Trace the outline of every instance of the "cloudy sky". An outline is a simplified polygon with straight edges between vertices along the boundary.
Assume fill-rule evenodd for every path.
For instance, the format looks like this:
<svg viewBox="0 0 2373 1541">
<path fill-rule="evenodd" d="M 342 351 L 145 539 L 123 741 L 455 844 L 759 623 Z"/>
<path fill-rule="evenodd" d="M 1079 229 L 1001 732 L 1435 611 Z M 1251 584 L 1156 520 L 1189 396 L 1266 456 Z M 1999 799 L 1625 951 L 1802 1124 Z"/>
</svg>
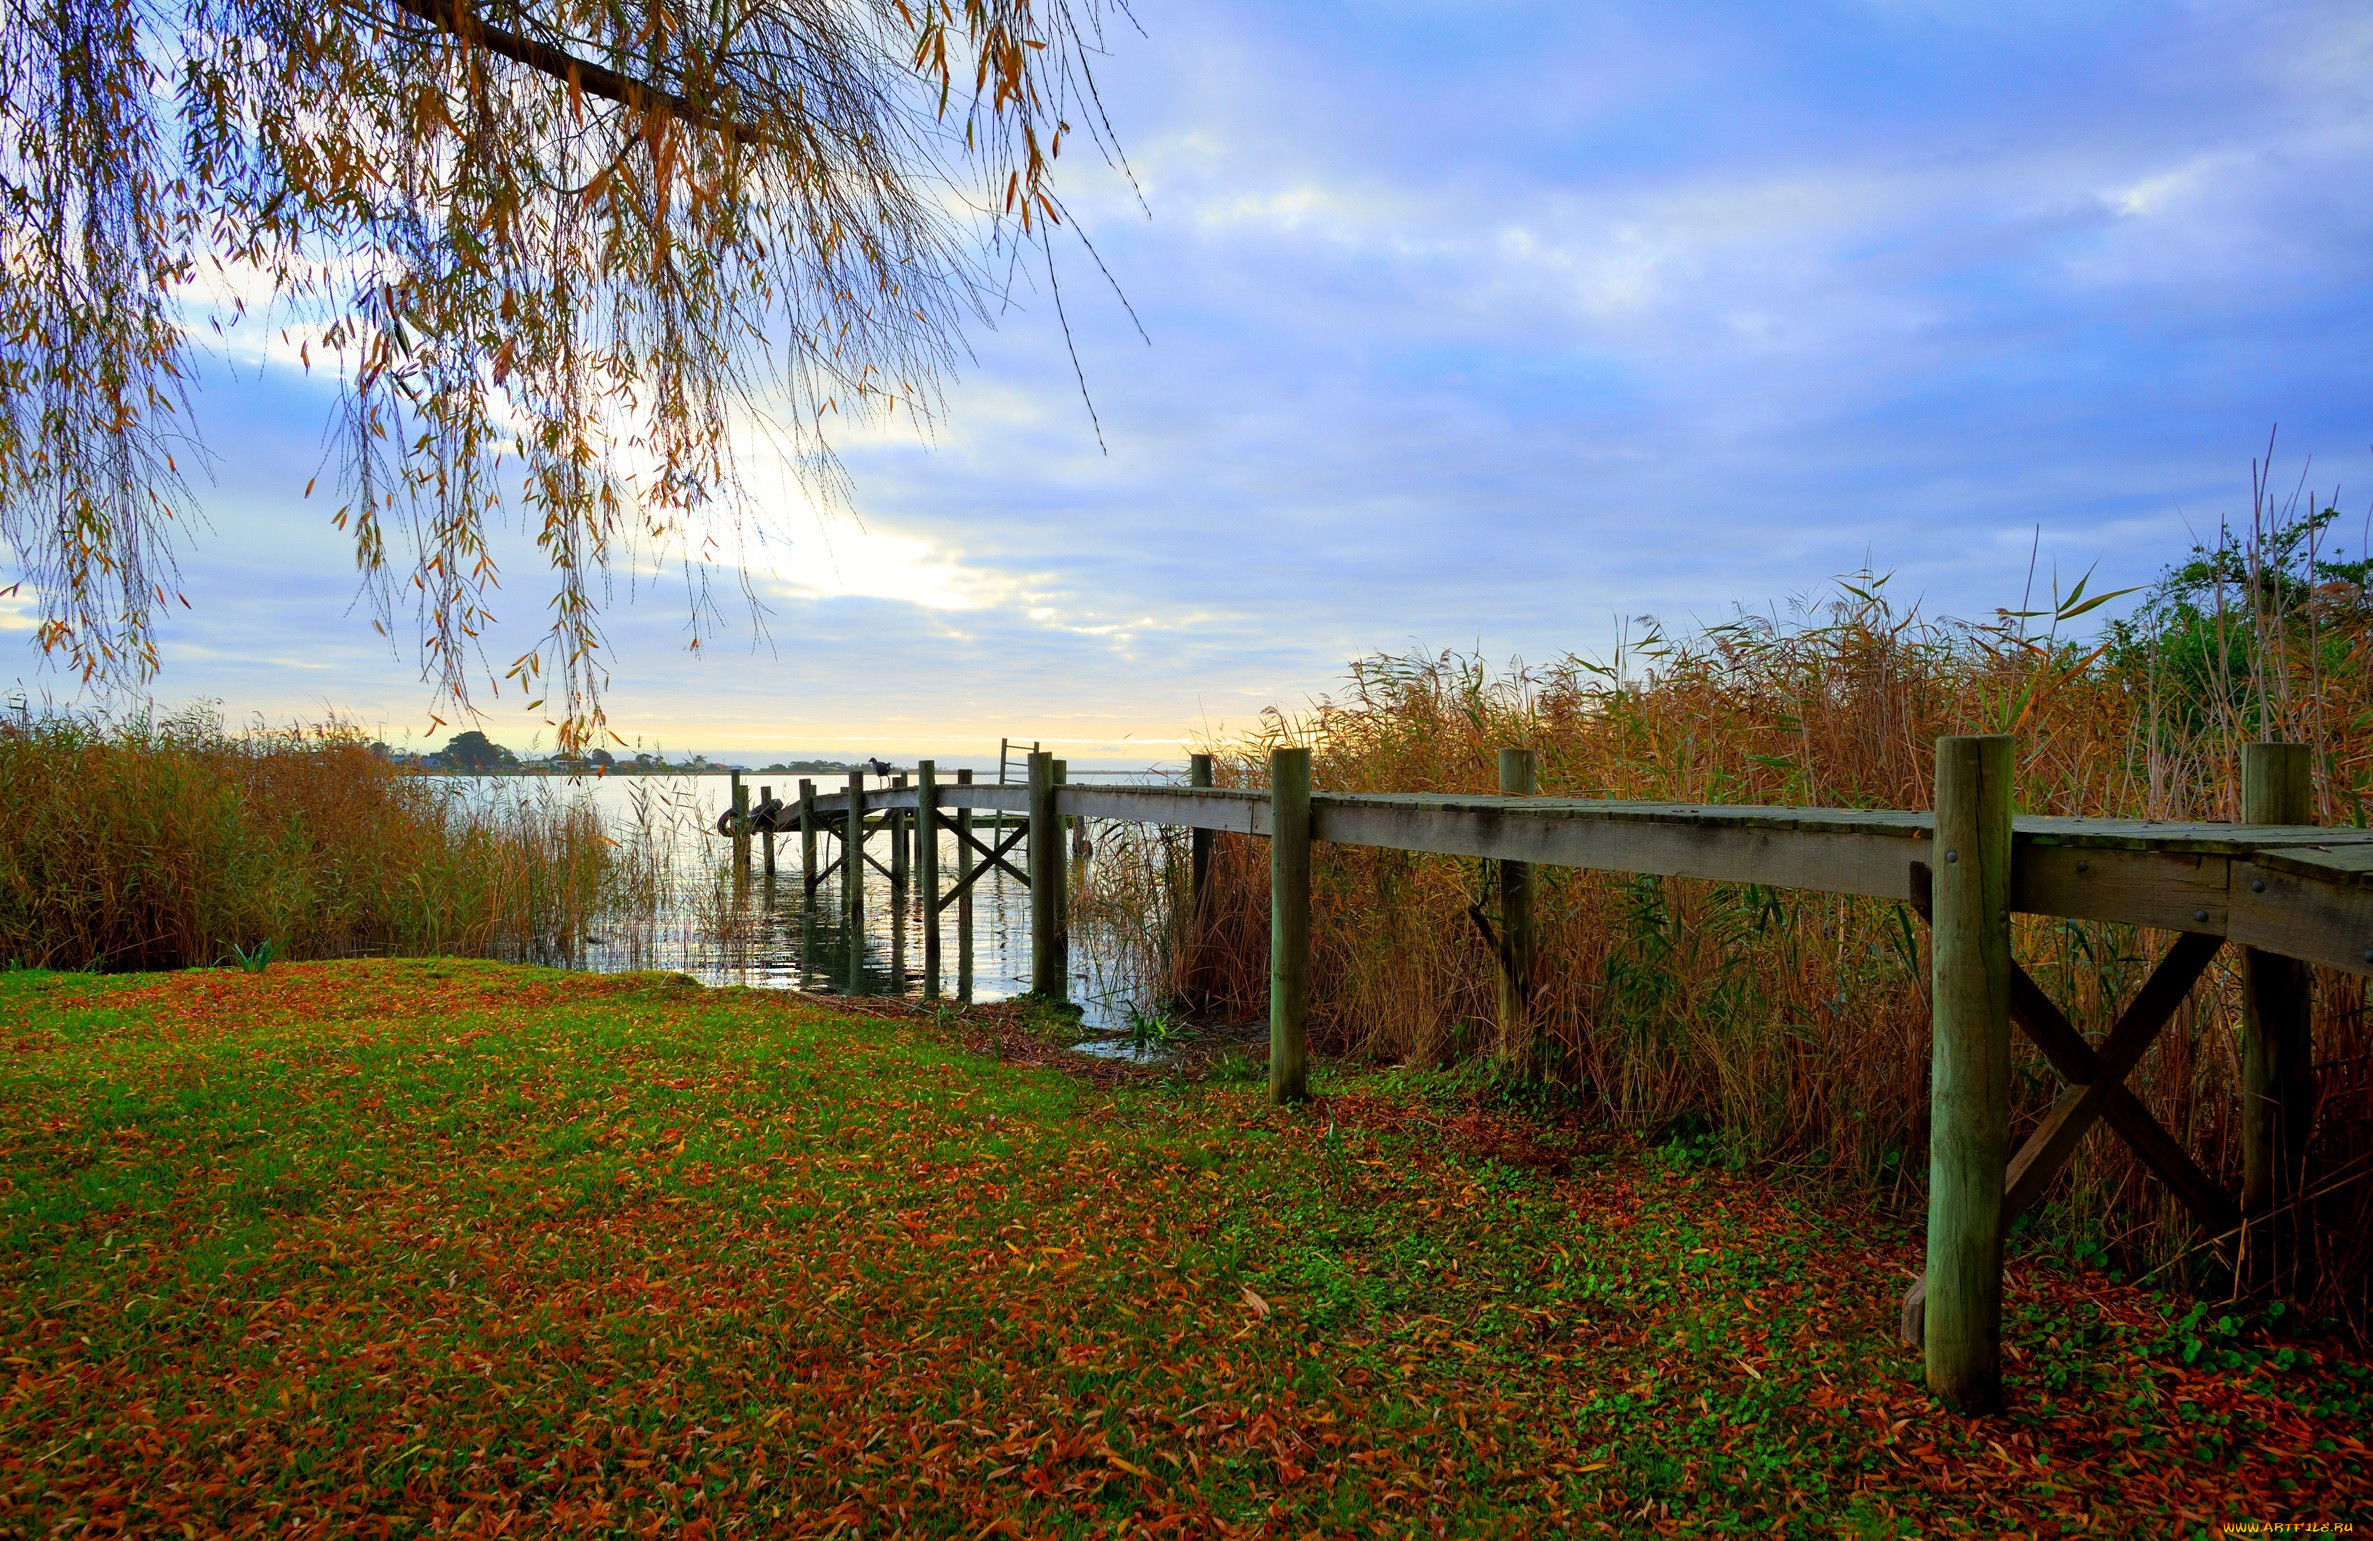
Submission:
<svg viewBox="0 0 2373 1541">
<path fill-rule="evenodd" d="M 2248 501 L 2249 463 L 2279 424 L 2279 458 L 2360 514 L 2373 502 L 2373 11 L 2360 3 L 1748 0 L 1133 0 L 1142 35 L 1119 35 L 1101 80 L 1143 198 L 1082 156 L 1070 196 L 1151 340 L 1074 257 L 1064 293 L 1106 446 L 1101 451 L 1043 294 L 981 333 L 930 442 L 903 432 L 844 443 L 856 506 L 826 518 L 786 497 L 752 575 L 771 612 L 764 642 L 742 622 L 688 656 L 680 589 L 615 608 L 612 714 L 629 739 L 714 752 L 873 749 L 973 757 L 1003 734 L 1051 741 L 1079 760 L 1151 758 L 1331 690 L 1355 655 L 1451 646 L 1537 660 L 1606 650 L 1624 616 L 1708 621 L 1810 592 L 1868 562 L 1933 611 L 1976 615 L 2018 600 L 2038 531 L 2043 569 L 2139 583 Z M 352 607 L 352 554 L 298 493 L 323 457 L 322 400 L 273 368 L 211 373 L 199 420 L 221 459 L 156 695 L 278 717 L 349 711 L 397 736 L 426 728 L 429 692 Z M 486 702 L 492 736 L 526 747 L 538 723 L 509 700 Z M 529 624 L 543 611 L 533 569 L 514 565 L 505 609 Z M 24 687 L 63 693 L 20 640 Z"/>
</svg>

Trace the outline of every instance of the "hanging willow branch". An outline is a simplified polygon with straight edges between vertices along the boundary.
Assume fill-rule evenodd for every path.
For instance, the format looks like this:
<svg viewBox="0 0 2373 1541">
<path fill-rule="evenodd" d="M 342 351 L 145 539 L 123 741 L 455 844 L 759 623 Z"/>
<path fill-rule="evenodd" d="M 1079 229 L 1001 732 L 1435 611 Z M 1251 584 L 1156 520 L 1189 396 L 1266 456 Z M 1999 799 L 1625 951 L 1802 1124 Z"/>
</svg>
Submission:
<svg viewBox="0 0 2373 1541">
<path fill-rule="evenodd" d="M 156 614 L 174 589 L 174 554 L 200 511 L 187 473 L 204 462 L 189 400 L 197 340 L 246 325 L 337 386 L 338 508 L 381 630 L 405 620 L 440 702 L 468 709 L 473 683 L 513 681 L 556 717 L 563 749 L 587 749 L 603 729 L 600 605 L 608 573 L 674 560 L 689 576 L 697 646 L 713 613 L 699 575 L 729 556 L 753 518 L 739 439 L 766 432 L 820 492 L 839 486 L 826 419 L 933 412 L 966 323 L 987 318 L 1021 253 L 1042 244 L 1058 210 L 1051 169 L 1073 118 L 1111 152 L 1090 74 L 1106 0 L 26 0 L 0 14 L 0 532 L 39 608 L 39 644 L 90 682 L 144 681 L 157 669 Z M 499 577 L 488 532 L 506 512 L 522 517 L 551 576 L 549 622 L 537 647 L 504 664 L 480 654 Z"/>
<path fill-rule="evenodd" d="M 396 8 L 499 56 L 524 65 L 566 84 L 572 91 L 587 93 L 640 111 L 665 116 L 679 125 L 742 143 L 764 143 L 768 137 L 762 127 L 718 117 L 686 98 L 485 21 L 474 7 L 459 0 L 447 5 L 436 0 L 392 0 Z"/>
</svg>

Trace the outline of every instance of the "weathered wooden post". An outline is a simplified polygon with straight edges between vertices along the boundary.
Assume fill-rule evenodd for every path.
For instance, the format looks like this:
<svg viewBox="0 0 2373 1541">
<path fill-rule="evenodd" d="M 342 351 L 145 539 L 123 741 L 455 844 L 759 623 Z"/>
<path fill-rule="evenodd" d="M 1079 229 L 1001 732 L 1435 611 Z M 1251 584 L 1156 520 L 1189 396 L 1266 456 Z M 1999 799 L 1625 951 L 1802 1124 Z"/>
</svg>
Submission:
<svg viewBox="0 0 2373 1541">
<path fill-rule="evenodd" d="M 820 825 L 815 805 L 815 789 L 813 779 L 803 779 L 798 783 L 799 797 L 799 823 L 801 840 L 804 888 L 804 897 L 812 899 L 817 880 L 817 841 Z"/>
<path fill-rule="evenodd" d="M 1070 815 L 1064 819 L 1069 838 L 1070 860 L 1074 868 L 1083 867 L 1087 860 L 1089 851 L 1085 818 L 1081 815 Z M 1067 784 L 1067 760 L 1057 760 L 1057 779 L 1059 784 Z"/>
<path fill-rule="evenodd" d="M 1034 751 L 1027 760 L 1029 877 L 1032 953 L 1031 991 L 1057 1003 L 1067 998 L 1067 979 L 1061 903 L 1065 874 L 1054 757 Z"/>
<path fill-rule="evenodd" d="M 921 840 L 924 830 L 914 811 L 907 812 L 903 827 L 909 845 L 908 858 L 909 879 L 919 866 Z"/>
<path fill-rule="evenodd" d="M 741 779 L 739 770 L 730 773 L 730 791 L 732 815 L 733 868 L 738 876 L 746 876 L 750 866 L 751 855 L 748 792 Z"/>
<path fill-rule="evenodd" d="M 936 768 L 934 759 L 921 759 L 917 763 L 916 852 L 917 884 L 921 898 L 923 994 L 926 999 L 936 999 L 941 993 L 941 932 L 939 916 L 940 887 Z"/>
<path fill-rule="evenodd" d="M 957 809 L 955 846 L 958 859 L 957 875 L 962 886 L 957 902 L 958 957 L 957 999 L 962 1003 L 970 1004 L 973 991 L 973 883 L 969 881 L 972 859 L 970 849 L 973 832 L 973 811 L 968 804 Z M 968 768 L 957 771 L 957 783 L 960 787 L 972 785 L 974 772 Z"/>
<path fill-rule="evenodd" d="M 1211 900 L 1210 880 L 1214 831 L 1198 827 L 1191 830 L 1190 895 L 1192 927 L 1189 935 L 1199 935 L 1200 928 L 1207 924 Z M 1190 755 L 1189 787 L 1209 789 L 1213 784 L 1213 757 L 1206 752 Z"/>
<path fill-rule="evenodd" d="M 1307 1096 L 1306 1026 L 1310 929 L 1311 753 L 1307 748 L 1276 748 L 1271 753 L 1272 936 L 1270 986 L 1270 1086 L 1273 1102 L 1297 1102 Z"/>
<path fill-rule="evenodd" d="M 1067 1000 L 1069 975 L 1068 927 L 1070 908 L 1070 889 L 1073 876 L 1072 868 L 1066 863 L 1057 868 L 1061 875 L 1055 894 L 1060 957 L 1059 963 L 1066 981 L 1065 996 Z M 1056 757 L 1053 761 L 1053 775 L 1060 808 L 1061 792 L 1068 785 L 1067 759 Z M 1071 816 L 1057 814 L 1057 828 L 1061 833 L 1060 846 L 1069 847 L 1071 830 L 1075 821 Z"/>
<path fill-rule="evenodd" d="M 2301 1190 L 2305 1150 L 2313 1111 L 2311 1044 L 2311 975 L 2306 962 L 2247 947 L 2242 954 L 2244 1010 L 2241 1062 L 2243 1172 L 2241 1206 L 2244 1216 L 2257 1217 L 2283 1207 Z M 2242 821 L 2246 824 L 2301 825 L 2314 823 L 2310 750 L 2299 743 L 2253 743 L 2242 747 Z"/>
<path fill-rule="evenodd" d="M 1534 872 L 1531 863 L 1504 859 L 1499 863 L 1501 932 L 1498 977 L 1498 1051 L 1503 1064 L 1530 1057 L 1532 1051 L 1531 994 L 1535 952 L 1533 916 Z M 1498 783 L 1501 794 L 1530 795 L 1536 790 L 1536 757 L 1532 750 L 1512 748 L 1498 752 Z"/>
<path fill-rule="evenodd" d="M 1189 891 L 1186 923 L 1182 930 L 1185 959 L 1180 983 L 1190 1002 L 1200 1003 L 1203 999 L 1207 937 L 1215 903 L 1212 885 L 1214 831 L 1196 826 L 1189 831 Z M 1188 783 L 1191 788 L 1210 788 L 1213 783 L 1213 757 L 1206 752 L 1190 755 Z"/>
<path fill-rule="evenodd" d="M 884 812 L 885 826 L 891 837 L 891 879 L 894 904 L 901 902 L 907 888 L 910 869 L 908 858 L 909 850 L 906 837 L 906 813 L 892 807 Z M 907 776 L 902 773 L 891 778 L 890 785 L 892 791 L 903 791 L 907 785 Z"/>
<path fill-rule="evenodd" d="M 763 834 L 763 874 L 770 879 L 776 875 L 776 838 L 771 817 L 770 822 Z M 760 790 L 759 806 L 763 807 L 772 800 L 771 785 L 761 785 Z"/>
<path fill-rule="evenodd" d="M 843 841 L 842 866 L 844 908 L 847 915 L 852 936 L 857 932 L 863 909 L 865 850 L 864 805 L 864 774 L 861 769 L 848 772 L 848 792 Z"/>
<path fill-rule="evenodd" d="M 1931 1391 L 1968 1413 L 1996 1412 L 2001 1404 L 1999 1351 L 2002 1263 L 2002 1210 L 2008 1143 L 2010 944 L 2009 911 L 2014 741 L 2007 735 L 1943 736 L 1937 744 L 1932 890 L 1932 1123 L 1924 1330 L 1927 1381 Z"/>
</svg>

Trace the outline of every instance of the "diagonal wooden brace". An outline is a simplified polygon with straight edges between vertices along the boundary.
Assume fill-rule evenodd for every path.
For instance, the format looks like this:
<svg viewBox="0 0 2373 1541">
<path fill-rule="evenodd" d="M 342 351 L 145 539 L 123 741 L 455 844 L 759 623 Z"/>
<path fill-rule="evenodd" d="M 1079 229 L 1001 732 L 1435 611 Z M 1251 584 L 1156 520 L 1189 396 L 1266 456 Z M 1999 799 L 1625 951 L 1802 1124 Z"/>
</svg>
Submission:
<svg viewBox="0 0 2373 1541">
<path fill-rule="evenodd" d="M 2237 1228 L 2241 1215 L 2230 1197 L 2122 1083 L 2221 947 L 2222 938 L 2184 932 L 2121 1015 L 2097 1052 L 2014 958 L 2010 970 L 2010 1016 L 2070 1086 L 2009 1164 L 2002 1218 L 2004 1226 L 2036 1198 L 2096 1120 L 2107 1122 L 2212 1237 Z M 1901 1303 L 1901 1338 L 1916 1347 L 1922 1340 L 1926 1278 L 1916 1278 Z M 1913 863 L 1911 905 L 1924 921 L 1930 918 L 1928 867 Z"/>
<path fill-rule="evenodd" d="M 2006 1176 L 2003 1221 L 2006 1225 L 2034 1201 L 2071 1156 L 2092 1124 L 2102 1116 L 2110 1099 L 2170 1019 L 2222 945 L 2222 937 L 2187 932 L 2180 935 L 2123 1012 L 2096 1053 L 2096 1068 L 2090 1079 L 2070 1086 L 2011 1160 Z"/>
<path fill-rule="evenodd" d="M 2239 1226 L 2240 1214 L 2232 1198 L 2199 1167 L 2150 1112 L 2123 1085 L 2114 1085 L 2102 1097 L 2100 1114 L 2153 1173 L 2172 1191 L 2210 1235 L 2220 1235 Z M 2100 1078 L 2101 1059 L 2029 975 L 2014 964 L 2011 975 L 2010 1015 L 2067 1082 L 2087 1087 Z"/>
<path fill-rule="evenodd" d="M 951 833 L 956 834 L 985 860 L 1002 862 L 1002 857 L 1028 835 L 1027 820 L 1019 821 L 1008 836 L 993 849 L 970 832 L 960 829 L 954 820 L 943 814 L 939 818 L 941 827 Z"/>
<path fill-rule="evenodd" d="M 2170 1015 L 2216 951 L 2217 939 L 2185 933 L 2121 1017 L 2104 1049 L 2112 1048 L 2133 1019 L 2141 1043 L 2118 1047 L 2131 1056 L 2113 1079 L 2102 1076 L 2103 1059 L 2015 959 L 2010 967 L 2010 1016 L 2071 1087 L 2090 1095 L 2099 1081 L 2098 1118 L 2107 1122 L 2212 1237 L 2239 1226 L 2241 1216 L 2231 1196 L 2203 1171 L 2121 1081 L 2164 1022 L 2164 1016 L 2142 1028 L 2143 1007 L 2157 999 L 2162 982 L 2173 995 L 2166 1012 Z M 1914 862 L 1910 872 L 1911 906 L 1924 922 L 1930 920 L 1930 868 Z M 2029 1153 L 2023 1148 L 2010 1169 L 2013 1181 Z M 1907 1302 L 1907 1323 L 1919 1290 L 1917 1284 Z M 2190 973 L 2177 975 L 2179 959 Z"/>
<path fill-rule="evenodd" d="M 968 890 L 976 880 L 993 866 L 1001 869 L 1027 889 L 1030 885 L 1028 875 L 1013 866 L 1005 857 L 1028 833 L 1027 823 L 1022 824 L 993 849 L 965 831 L 958 830 L 955 824 L 943 815 L 941 820 L 943 827 L 961 836 L 983 859 L 970 867 L 946 895 L 937 900 L 935 908 L 944 909 Z"/>
</svg>

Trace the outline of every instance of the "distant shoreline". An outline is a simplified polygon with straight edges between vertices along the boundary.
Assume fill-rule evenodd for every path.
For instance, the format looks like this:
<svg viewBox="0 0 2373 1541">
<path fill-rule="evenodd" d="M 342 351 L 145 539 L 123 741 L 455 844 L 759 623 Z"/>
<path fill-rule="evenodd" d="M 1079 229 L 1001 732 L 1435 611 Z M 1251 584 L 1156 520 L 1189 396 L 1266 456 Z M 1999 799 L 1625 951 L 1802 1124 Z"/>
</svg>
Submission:
<svg viewBox="0 0 2373 1541">
<path fill-rule="evenodd" d="M 518 766 L 477 769 L 399 764 L 398 768 L 409 774 L 433 777 L 605 779 L 684 776 L 750 776 L 772 774 L 815 776 L 847 775 L 859 769 L 872 776 L 871 767 L 772 767 L 752 768 L 713 766 L 687 767 L 654 767 L 618 766 L 571 769 L 542 766 Z M 912 767 L 893 767 L 891 774 L 912 774 Z"/>
</svg>

